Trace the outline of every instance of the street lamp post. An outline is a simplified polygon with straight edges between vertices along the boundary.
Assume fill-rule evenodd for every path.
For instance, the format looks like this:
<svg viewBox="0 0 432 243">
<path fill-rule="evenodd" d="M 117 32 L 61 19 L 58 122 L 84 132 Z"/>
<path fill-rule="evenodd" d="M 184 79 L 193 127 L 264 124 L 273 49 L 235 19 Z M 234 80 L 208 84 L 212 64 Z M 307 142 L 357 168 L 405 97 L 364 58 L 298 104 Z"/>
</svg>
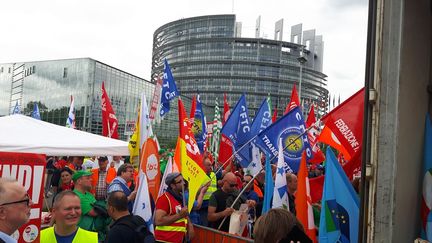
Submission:
<svg viewBox="0 0 432 243">
<path fill-rule="evenodd" d="M 300 55 L 297 59 L 299 61 L 300 69 L 299 86 L 298 96 L 299 96 L 300 103 L 301 105 L 301 101 L 302 85 L 302 76 L 303 68 L 303 64 L 307 62 L 307 60 L 303 55 L 304 46 L 301 46 Z"/>
</svg>

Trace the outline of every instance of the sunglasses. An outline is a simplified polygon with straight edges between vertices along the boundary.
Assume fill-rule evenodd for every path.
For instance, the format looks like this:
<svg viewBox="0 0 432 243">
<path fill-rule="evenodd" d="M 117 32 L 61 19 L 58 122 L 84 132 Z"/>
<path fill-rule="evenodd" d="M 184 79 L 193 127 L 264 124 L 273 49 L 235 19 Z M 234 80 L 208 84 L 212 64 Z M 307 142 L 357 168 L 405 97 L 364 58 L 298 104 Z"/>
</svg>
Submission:
<svg viewBox="0 0 432 243">
<path fill-rule="evenodd" d="M 236 187 L 237 185 L 237 183 L 233 184 L 229 183 L 230 187 Z"/>
<path fill-rule="evenodd" d="M 0 206 L 3 206 L 8 205 L 21 203 L 25 202 L 28 207 L 30 203 L 30 199 L 28 194 L 26 194 L 26 199 L 21 200 L 17 201 L 10 202 L 1 204 Z"/>
</svg>

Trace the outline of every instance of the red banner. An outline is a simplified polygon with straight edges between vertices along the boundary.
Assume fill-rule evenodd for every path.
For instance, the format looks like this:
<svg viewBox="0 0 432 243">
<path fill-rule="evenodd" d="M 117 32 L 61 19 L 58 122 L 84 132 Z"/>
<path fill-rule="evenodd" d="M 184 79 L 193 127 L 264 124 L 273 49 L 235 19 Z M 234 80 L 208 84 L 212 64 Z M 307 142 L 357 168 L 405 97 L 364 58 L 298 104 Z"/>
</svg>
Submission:
<svg viewBox="0 0 432 243">
<path fill-rule="evenodd" d="M 300 103 L 296 88 L 296 87 L 295 83 L 292 90 L 291 99 L 290 97 L 290 102 L 288 103 L 284 112 L 284 114 L 287 114 L 288 112 L 296 107 L 300 106 Z"/>
<path fill-rule="evenodd" d="M 347 151 L 352 156 L 357 152 L 361 151 L 362 137 L 363 116 L 364 106 L 364 88 L 360 90 L 326 115 L 321 119 L 325 124 L 335 135 Z"/>
<path fill-rule="evenodd" d="M 102 105 L 102 136 L 118 139 L 118 121 L 117 119 L 109 98 L 107 94 L 104 86 L 104 82 L 102 82 L 102 101 L 101 99 Z"/>
<path fill-rule="evenodd" d="M 16 153 L 0 152 L 0 178 L 8 178 L 16 180 L 23 185 L 33 203 L 31 207 L 29 222 L 20 227 L 12 236 L 17 239 L 19 243 L 34 242 L 39 242 L 39 237 L 41 222 L 41 218 L 43 203 L 43 186 L 46 162 L 45 155 L 40 154 L 22 153 Z"/>
<path fill-rule="evenodd" d="M 162 79 L 158 78 L 154 91 L 153 97 L 152 98 L 151 105 L 149 113 L 149 118 L 150 120 L 154 120 L 155 119 L 155 115 L 158 108 L 160 99 L 162 84 Z"/>
</svg>

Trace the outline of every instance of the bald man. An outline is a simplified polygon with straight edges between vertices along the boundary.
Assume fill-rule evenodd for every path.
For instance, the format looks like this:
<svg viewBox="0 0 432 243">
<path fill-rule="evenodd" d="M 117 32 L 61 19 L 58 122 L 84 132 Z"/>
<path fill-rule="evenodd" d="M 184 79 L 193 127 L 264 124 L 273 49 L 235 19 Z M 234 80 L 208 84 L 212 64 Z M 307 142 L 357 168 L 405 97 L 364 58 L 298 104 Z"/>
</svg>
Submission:
<svg viewBox="0 0 432 243">
<path fill-rule="evenodd" d="M 24 187 L 17 182 L 18 181 L 2 178 L 0 178 L 0 242 L 12 243 L 17 242 L 11 235 L 21 226 L 29 221 L 30 211 L 32 202 L 27 193 Z"/>
<path fill-rule="evenodd" d="M 252 200 L 247 200 L 246 195 L 241 195 L 239 199 L 233 207 L 232 206 L 234 201 L 239 194 L 239 192 L 237 189 L 237 177 L 233 173 L 229 172 L 223 177 L 222 183 L 222 187 L 213 193 L 210 198 L 209 203 L 208 212 L 208 216 L 209 226 L 213 228 L 217 229 L 221 223 L 224 217 L 228 217 L 225 221 L 220 230 L 227 232 L 229 231 L 230 216 L 234 211 L 239 209 L 240 204 L 247 203 L 249 207 L 254 207 L 256 203 Z"/>
</svg>

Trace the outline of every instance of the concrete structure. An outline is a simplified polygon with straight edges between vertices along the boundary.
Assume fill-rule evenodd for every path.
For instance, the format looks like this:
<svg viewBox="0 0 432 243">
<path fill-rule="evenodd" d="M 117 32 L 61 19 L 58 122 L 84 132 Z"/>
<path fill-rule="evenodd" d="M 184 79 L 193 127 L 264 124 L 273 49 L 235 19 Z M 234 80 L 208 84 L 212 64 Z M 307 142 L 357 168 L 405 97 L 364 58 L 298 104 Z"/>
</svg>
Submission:
<svg viewBox="0 0 432 243">
<path fill-rule="evenodd" d="M 326 113 L 328 96 L 326 75 L 322 73 L 323 47 L 322 36 L 315 36 L 315 30 L 303 31 L 301 25 L 295 25 L 296 43 L 283 41 L 283 20 L 279 20 L 276 24 L 275 36 L 277 40 L 264 39 L 260 37 L 261 18 L 256 19 L 256 38 L 248 38 L 240 37 L 241 31 L 234 15 L 210 15 L 183 19 L 168 23 L 157 29 L 154 34 L 151 82 L 155 82 L 163 71 L 163 61 L 166 57 L 169 62 L 178 87 L 182 95 L 190 97 L 197 92 L 201 95 L 201 101 L 213 108 L 216 98 L 222 102 L 224 92 L 228 96 L 230 105 L 235 105 L 241 94 L 246 93 L 249 110 L 253 117 L 263 99 L 270 95 L 273 106 L 277 106 L 281 114 L 290 99 L 292 89 L 295 83 L 299 88 L 299 80 L 302 79 L 301 92 L 305 112 L 309 111 L 309 104 L 314 103 L 319 116 Z M 300 56 L 307 61 L 302 65 L 299 61 Z"/>
</svg>

